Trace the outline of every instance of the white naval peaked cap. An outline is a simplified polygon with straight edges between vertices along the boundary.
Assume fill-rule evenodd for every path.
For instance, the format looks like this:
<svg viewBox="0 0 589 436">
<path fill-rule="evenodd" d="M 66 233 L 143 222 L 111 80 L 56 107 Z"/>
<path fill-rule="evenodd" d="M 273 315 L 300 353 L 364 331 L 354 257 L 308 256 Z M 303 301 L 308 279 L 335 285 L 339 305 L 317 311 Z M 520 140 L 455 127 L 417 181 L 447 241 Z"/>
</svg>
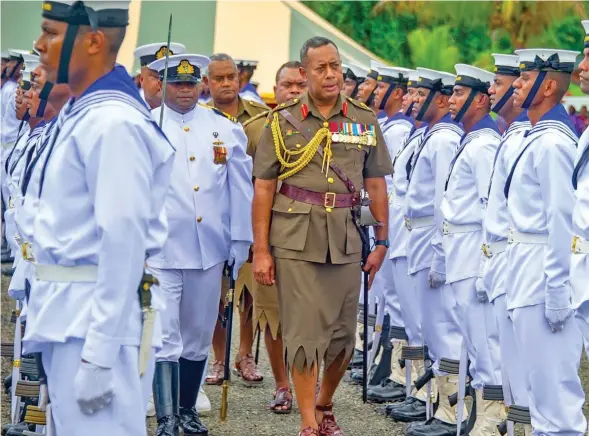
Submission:
<svg viewBox="0 0 589 436">
<path fill-rule="evenodd" d="M 455 85 L 467 86 L 484 92 L 488 92 L 488 89 L 495 76 L 495 74 L 485 70 L 466 64 L 456 64 L 455 68 L 457 75 Z"/>
<path fill-rule="evenodd" d="M 351 62 L 347 65 L 348 67 L 354 75 L 358 78 L 363 78 L 367 77 L 368 71 L 369 70 L 355 63 Z"/>
<path fill-rule="evenodd" d="M 32 54 L 22 54 L 23 57 L 25 65 L 25 70 L 23 71 L 29 72 L 33 71 L 40 63 L 40 59 L 39 56 Z"/>
<path fill-rule="evenodd" d="M 167 80 L 171 83 L 176 82 L 199 82 L 201 79 L 210 61 L 208 57 L 196 54 L 181 54 L 170 56 L 168 60 L 168 76 Z M 163 77 L 166 58 L 162 58 L 149 64 L 148 68 L 159 72 L 161 80 Z"/>
<path fill-rule="evenodd" d="M 0 57 L 3 59 L 9 59 L 9 55 L 8 51 L 1 51 L 0 53 Z"/>
<path fill-rule="evenodd" d="M 583 20 L 581 22 L 585 30 L 586 36 L 584 39 L 584 48 L 589 48 L 589 20 Z"/>
<path fill-rule="evenodd" d="M 520 67 L 519 56 L 511 54 L 499 54 L 493 53 L 492 55 L 495 61 L 494 72 L 499 75 L 518 76 L 520 75 Z"/>
<path fill-rule="evenodd" d="M 167 42 L 158 42 L 143 45 L 136 48 L 133 53 L 135 58 L 139 60 L 142 67 L 146 66 L 159 59 L 164 58 L 166 54 Z M 170 56 L 173 55 L 182 54 L 186 52 L 186 48 L 183 44 L 172 42 L 170 44 Z"/>
<path fill-rule="evenodd" d="M 8 49 L 8 55 L 10 59 L 14 60 L 18 59 L 22 59 L 24 54 L 31 54 L 31 50 L 12 49 Z"/>
<path fill-rule="evenodd" d="M 409 69 L 400 67 L 397 67 L 381 66 L 378 71 L 380 75 L 384 76 L 388 76 L 397 78 L 400 74 L 403 78 L 407 79 L 408 78 L 410 73 L 414 71 L 414 70 Z"/>
<path fill-rule="evenodd" d="M 256 68 L 259 62 L 260 61 L 255 60 L 241 59 L 234 59 L 235 64 L 239 67 L 250 67 L 254 69 Z"/>
<path fill-rule="evenodd" d="M 128 12 L 131 0 L 86 0 L 82 1 L 76 0 L 45 0 L 42 4 L 42 16 L 48 19 L 66 22 L 75 25 L 90 25 L 95 24 L 100 27 L 127 27 L 129 19 Z"/>
<path fill-rule="evenodd" d="M 431 81 L 437 80 L 441 80 L 444 86 L 453 86 L 457 77 L 453 74 L 441 71 L 434 70 L 426 68 L 417 67 L 417 71 L 419 75 L 418 82 L 420 81 L 419 79 L 427 79 Z"/>
<path fill-rule="evenodd" d="M 408 80 L 407 85 L 409 87 L 416 87 L 418 86 L 419 74 L 417 70 L 409 70 L 407 73 Z"/>
<path fill-rule="evenodd" d="M 516 50 L 515 54 L 519 56 L 520 68 L 521 71 L 556 71 L 568 73 L 572 73 L 574 70 L 577 56 L 580 55 L 578 51 L 555 49 L 524 49 Z"/>
<path fill-rule="evenodd" d="M 21 73 L 21 87 L 24 87 L 22 82 L 31 82 L 31 74 L 32 70 L 23 70 Z"/>
</svg>

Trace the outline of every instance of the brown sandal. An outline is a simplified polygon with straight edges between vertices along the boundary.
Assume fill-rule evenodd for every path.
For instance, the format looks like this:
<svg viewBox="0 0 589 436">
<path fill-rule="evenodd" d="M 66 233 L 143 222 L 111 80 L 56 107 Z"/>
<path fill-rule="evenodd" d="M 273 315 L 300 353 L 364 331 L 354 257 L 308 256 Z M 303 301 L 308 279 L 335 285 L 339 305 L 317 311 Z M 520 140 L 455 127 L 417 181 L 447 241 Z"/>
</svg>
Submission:
<svg viewBox="0 0 589 436">
<path fill-rule="evenodd" d="M 208 385 L 220 385 L 223 383 L 224 373 L 224 369 L 225 367 L 223 362 L 219 361 L 214 361 L 211 371 L 205 378 L 205 383 Z"/>
<path fill-rule="evenodd" d="M 246 354 L 248 355 L 238 356 L 235 362 L 235 366 L 233 371 L 235 375 L 241 378 L 243 384 L 248 387 L 252 387 L 259 386 L 263 381 L 263 376 L 259 373 L 252 354 Z"/>
<path fill-rule="evenodd" d="M 309 426 L 302 430 L 298 433 L 298 436 L 319 436 L 318 430 L 315 429 Z"/>
<path fill-rule="evenodd" d="M 292 406 L 293 398 L 291 389 L 287 387 L 283 387 L 276 390 L 274 394 L 274 400 L 269 403 L 269 409 L 273 412 L 277 414 L 290 414 L 292 410 Z M 286 408 L 279 408 L 284 407 Z"/>
<path fill-rule="evenodd" d="M 343 432 L 336 422 L 335 417 L 333 413 L 333 404 L 323 405 L 316 405 L 316 410 L 324 413 L 321 423 L 319 423 L 319 436 L 343 436 Z"/>
</svg>

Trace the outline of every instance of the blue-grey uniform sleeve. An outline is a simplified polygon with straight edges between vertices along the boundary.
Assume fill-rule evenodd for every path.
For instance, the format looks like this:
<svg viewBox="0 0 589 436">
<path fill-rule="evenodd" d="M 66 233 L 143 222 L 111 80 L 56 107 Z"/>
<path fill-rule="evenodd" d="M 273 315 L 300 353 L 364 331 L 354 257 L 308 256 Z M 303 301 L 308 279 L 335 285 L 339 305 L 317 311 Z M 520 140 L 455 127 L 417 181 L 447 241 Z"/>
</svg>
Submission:
<svg viewBox="0 0 589 436">
<path fill-rule="evenodd" d="M 548 233 L 548 242 L 544 251 L 544 266 L 543 270 L 546 277 L 546 292 L 565 293 L 570 294 L 571 290 L 569 278 L 572 231 L 572 213 L 575 201 L 574 192 L 571 181 L 574 165 L 575 145 L 571 140 L 565 140 L 561 135 L 547 134 L 541 139 L 542 143 L 534 152 L 534 164 L 538 177 L 546 218 L 546 225 Z"/>
<path fill-rule="evenodd" d="M 99 241 L 98 276 L 91 309 L 89 326 L 81 358 L 101 367 L 110 368 L 118 355 L 121 332 L 127 323 L 133 302 L 138 300 L 138 287 L 144 268 L 149 219 L 152 205 L 153 171 L 151 158 L 147 144 L 148 139 L 143 124 L 134 124 L 113 116 L 111 125 L 102 125 L 99 131 L 88 133 L 97 133 L 95 145 L 86 162 L 86 180 L 94 207 L 95 218 Z"/>
<path fill-rule="evenodd" d="M 459 144 L 460 139 L 458 135 L 452 133 L 445 135 L 439 135 L 436 139 L 432 138 L 428 146 L 432 148 L 432 156 L 431 163 L 435 178 L 434 213 L 434 218 L 436 231 L 431 243 L 434 251 L 431 268 L 434 271 L 445 275 L 445 258 L 442 243 L 443 236 L 442 232 L 443 218 L 441 210 L 441 203 L 443 196 L 450 163 Z"/>
<path fill-rule="evenodd" d="M 253 189 L 252 178 L 253 162 L 251 157 L 246 153 L 247 143 L 247 138 L 241 126 L 237 125 L 233 128 L 234 138 L 236 143 L 232 150 L 232 154 L 227 163 L 230 199 L 231 241 L 244 241 L 253 243 L 253 236 L 251 212 L 253 197 Z"/>
</svg>

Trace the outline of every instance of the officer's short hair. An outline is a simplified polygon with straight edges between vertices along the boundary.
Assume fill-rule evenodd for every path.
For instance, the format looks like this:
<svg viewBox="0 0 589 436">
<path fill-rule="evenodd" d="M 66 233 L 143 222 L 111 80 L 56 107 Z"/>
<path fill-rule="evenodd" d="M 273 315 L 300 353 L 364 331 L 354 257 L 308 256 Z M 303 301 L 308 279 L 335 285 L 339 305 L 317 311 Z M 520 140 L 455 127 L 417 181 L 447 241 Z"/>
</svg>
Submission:
<svg viewBox="0 0 589 436">
<path fill-rule="evenodd" d="M 298 69 L 302 66 L 301 62 L 297 61 L 289 61 L 280 66 L 276 74 L 275 79 L 275 83 L 278 84 L 280 74 L 281 74 L 284 69 Z"/>
<path fill-rule="evenodd" d="M 339 53 L 339 50 L 337 46 L 334 42 L 327 38 L 319 36 L 315 36 L 307 40 L 303 45 L 300 51 L 300 60 L 303 65 L 306 64 L 309 49 L 322 47 L 328 45 L 333 45 Z"/>
<path fill-rule="evenodd" d="M 209 57 L 211 63 L 215 61 L 221 61 L 219 62 L 227 61 L 231 61 L 235 69 L 237 70 L 237 66 L 235 62 L 231 56 L 227 54 L 223 53 L 216 53 Z"/>
</svg>

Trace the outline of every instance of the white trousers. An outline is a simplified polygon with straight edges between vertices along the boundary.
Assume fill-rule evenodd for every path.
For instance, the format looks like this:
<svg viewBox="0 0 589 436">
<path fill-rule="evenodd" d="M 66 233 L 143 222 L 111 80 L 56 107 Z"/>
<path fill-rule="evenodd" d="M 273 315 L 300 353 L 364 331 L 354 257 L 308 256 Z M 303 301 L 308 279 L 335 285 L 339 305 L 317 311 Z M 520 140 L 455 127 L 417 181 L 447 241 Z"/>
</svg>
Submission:
<svg viewBox="0 0 589 436">
<path fill-rule="evenodd" d="M 146 436 L 144 394 L 139 376 L 138 365 L 139 348 L 131 346 L 121 346 L 118 357 L 112 368 L 114 391 L 114 397 L 110 405 L 89 416 L 81 412 L 75 398 L 74 379 L 80 365 L 82 349 L 84 344 L 83 340 L 74 339 L 61 343 L 49 343 L 42 354 L 43 363 L 47 376 L 53 421 L 56 435 L 63 436 L 82 434 L 86 436 Z"/>
<path fill-rule="evenodd" d="M 394 284 L 398 298 L 400 312 L 408 338 L 408 344 L 411 346 L 419 346 L 423 345 L 421 319 L 420 294 L 416 292 L 415 285 L 408 273 L 408 263 L 406 257 L 400 257 L 391 260 L 392 274 Z M 385 261 L 383 268 L 388 264 Z"/>
<path fill-rule="evenodd" d="M 158 280 L 165 299 L 165 308 L 161 314 L 163 347 L 156 355 L 156 361 L 163 361 L 178 362 L 180 357 L 190 360 L 199 361 L 207 359 L 212 342 L 212 338 L 218 315 L 218 309 L 221 292 L 221 282 L 224 263 L 220 263 L 207 270 L 189 269 L 166 269 L 150 268 Z"/>
<path fill-rule="evenodd" d="M 475 286 L 476 278 L 468 278 L 450 284 L 456 303 L 455 308 L 456 314 L 467 349 L 470 361 L 471 385 L 476 390 L 482 389 L 486 385 L 502 385 L 499 340 L 499 335 L 496 318 L 491 303 L 480 303 L 477 298 Z"/>
<path fill-rule="evenodd" d="M 439 371 L 439 359 L 444 358 L 459 360 L 461 355 L 462 339 L 454 309 L 456 302 L 449 285 L 443 285 L 437 288 L 430 288 L 428 278 L 429 269 L 425 269 L 411 275 L 412 280 L 418 293 L 421 304 L 422 324 L 422 332 L 424 341 L 428 348 L 430 357 L 434 363 L 433 369 L 436 375 L 446 375 Z"/>
<path fill-rule="evenodd" d="M 396 327 L 405 327 L 401 311 L 400 301 L 398 296 L 399 284 L 394 279 L 392 265 L 385 261 L 375 278 L 375 283 L 381 291 L 385 301 L 385 314 L 388 314 L 390 318 L 390 325 Z"/>
<path fill-rule="evenodd" d="M 507 405 L 516 405 L 523 407 L 529 407 L 528 393 L 526 386 L 524 368 L 523 368 L 521 351 L 516 345 L 512 321 L 506 307 L 506 294 L 502 294 L 493 301 L 494 310 L 498 325 L 499 331 L 499 339 L 501 358 L 501 363 L 503 368 L 502 379 L 504 387 L 504 395 Z M 510 399 L 514 401 L 510 404 Z"/>
<path fill-rule="evenodd" d="M 513 309 L 510 314 L 513 321 L 516 343 L 521 352 L 529 397 L 531 418 L 534 436 L 584 436 L 587 429 L 586 419 L 583 415 L 583 406 L 585 398 L 578 373 L 583 344 L 580 330 L 573 320 L 568 321 L 561 332 L 553 333 L 545 318 L 545 304 L 536 305 Z"/>
<path fill-rule="evenodd" d="M 589 301 L 585 301 L 584 303 L 580 305 L 575 314 L 575 318 L 581 331 L 584 338 L 584 342 L 586 354 L 589 359 Z"/>
</svg>

